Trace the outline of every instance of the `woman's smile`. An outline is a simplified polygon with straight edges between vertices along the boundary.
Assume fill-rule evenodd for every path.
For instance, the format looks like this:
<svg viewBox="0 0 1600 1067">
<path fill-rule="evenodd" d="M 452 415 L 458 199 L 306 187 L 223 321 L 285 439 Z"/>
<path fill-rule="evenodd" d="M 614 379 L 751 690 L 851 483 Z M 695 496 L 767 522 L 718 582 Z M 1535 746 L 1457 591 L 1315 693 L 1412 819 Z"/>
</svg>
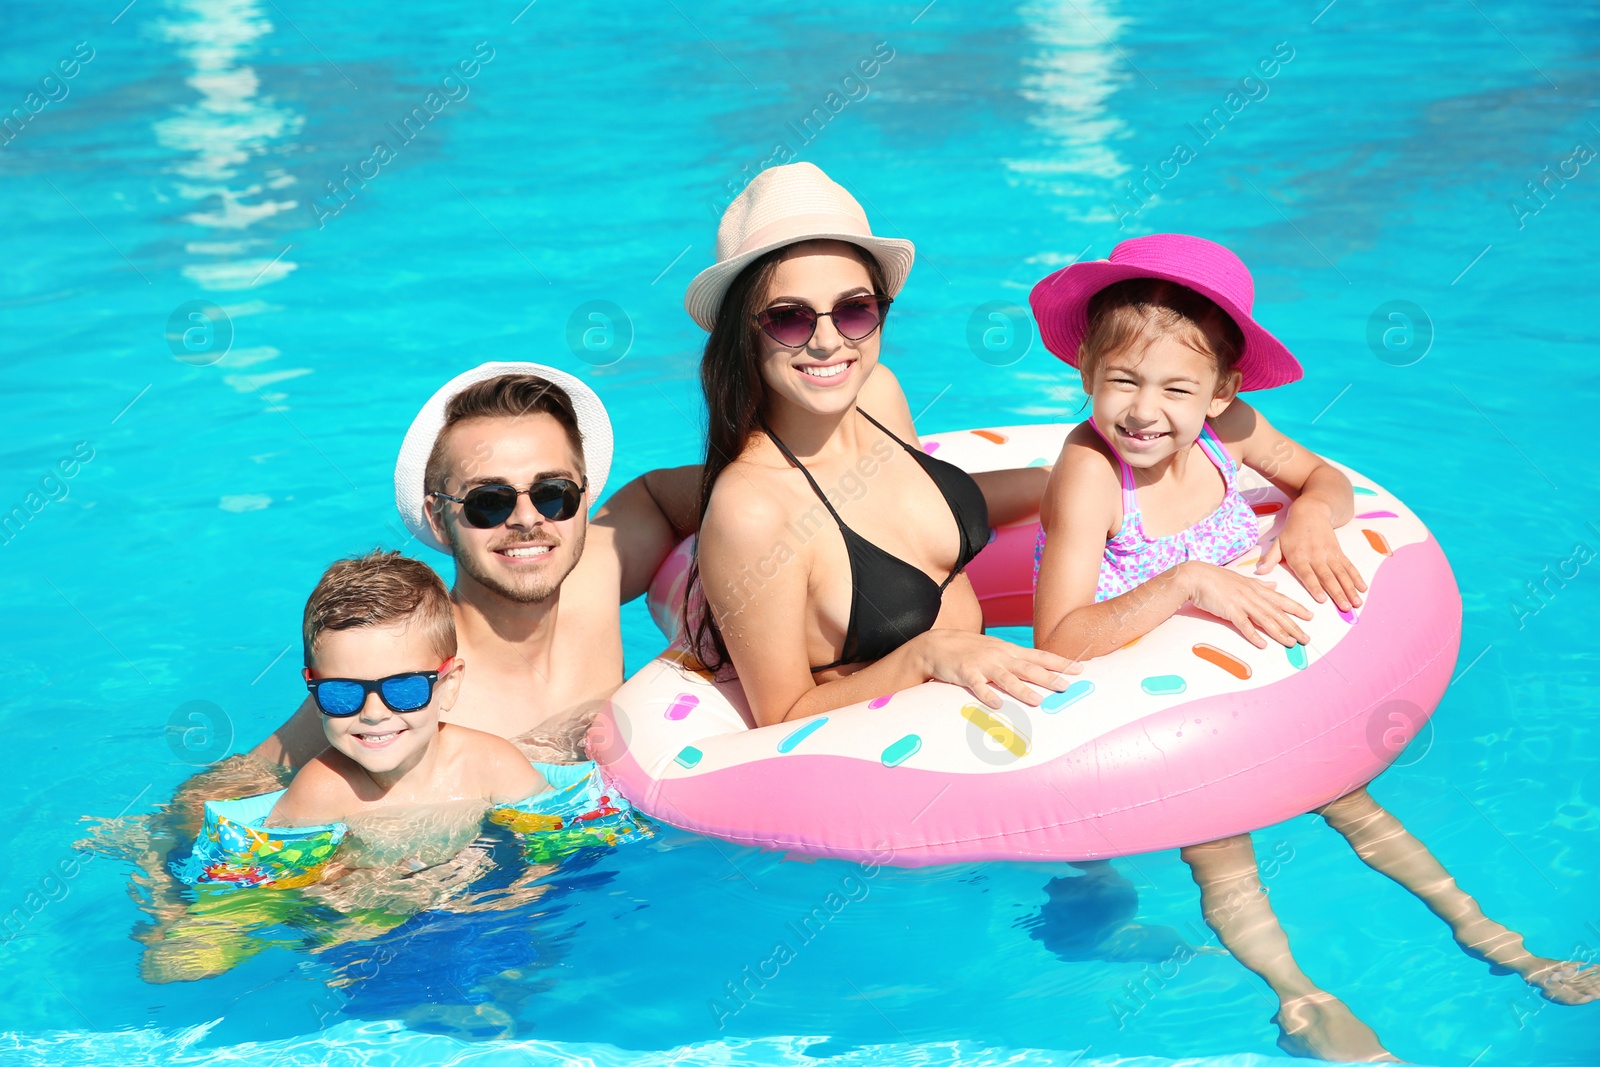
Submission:
<svg viewBox="0 0 1600 1067">
<path fill-rule="evenodd" d="M 795 369 L 811 384 L 826 387 L 842 384 L 857 361 L 854 357 L 826 363 L 809 363 L 796 365 Z"/>
</svg>

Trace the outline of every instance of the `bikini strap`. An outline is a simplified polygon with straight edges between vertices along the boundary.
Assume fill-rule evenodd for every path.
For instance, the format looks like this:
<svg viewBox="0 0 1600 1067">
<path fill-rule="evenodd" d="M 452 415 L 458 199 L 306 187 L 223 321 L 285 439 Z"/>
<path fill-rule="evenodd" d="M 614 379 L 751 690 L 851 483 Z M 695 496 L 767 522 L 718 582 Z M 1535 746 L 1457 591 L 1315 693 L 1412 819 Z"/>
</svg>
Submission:
<svg viewBox="0 0 1600 1067">
<path fill-rule="evenodd" d="M 896 435 L 881 423 L 864 410 L 859 408 L 855 409 L 871 423 L 887 435 L 909 453 L 916 455 L 918 450 L 914 448 Z"/>
<path fill-rule="evenodd" d="M 842 519 L 829 501 L 821 488 L 807 469 L 762 419 L 760 423 L 762 429 L 779 449 L 789 462 L 798 468 L 842 531 L 848 529 Z"/>
<path fill-rule="evenodd" d="M 1138 513 L 1136 486 L 1132 469 L 1095 422 L 1091 414 L 1087 422 L 1103 440 L 1119 465 L 1122 490 L 1122 507 L 1125 523 L 1128 516 Z"/>
<path fill-rule="evenodd" d="M 1228 488 L 1233 489 L 1237 472 L 1237 465 L 1216 434 L 1208 420 L 1203 426 L 1198 442 L 1204 450 L 1223 474 Z"/>
</svg>

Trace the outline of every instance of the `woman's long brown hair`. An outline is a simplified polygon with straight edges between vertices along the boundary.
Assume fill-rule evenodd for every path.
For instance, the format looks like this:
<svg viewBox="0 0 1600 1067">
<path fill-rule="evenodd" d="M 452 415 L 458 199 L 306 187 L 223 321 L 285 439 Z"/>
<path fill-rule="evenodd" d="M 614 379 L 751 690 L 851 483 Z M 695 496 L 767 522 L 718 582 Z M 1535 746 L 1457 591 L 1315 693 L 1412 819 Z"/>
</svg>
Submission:
<svg viewBox="0 0 1600 1067">
<path fill-rule="evenodd" d="M 701 482 L 698 529 L 703 527 L 712 491 L 722 472 L 743 452 L 760 423 L 767 396 L 760 368 L 761 353 L 760 330 L 755 318 L 764 308 L 778 264 L 792 248 L 792 244 L 767 253 L 748 264 L 731 283 L 722 300 L 702 357 L 701 380 L 707 412 L 707 447 Z M 697 541 L 695 557 L 690 567 L 682 615 L 683 633 L 689 636 L 691 649 L 707 670 L 720 671 L 729 661 L 727 649 L 708 603 L 696 604 L 700 576 Z M 848 245 L 865 265 L 874 294 L 885 293 L 884 273 L 876 258 L 855 244 Z"/>
</svg>

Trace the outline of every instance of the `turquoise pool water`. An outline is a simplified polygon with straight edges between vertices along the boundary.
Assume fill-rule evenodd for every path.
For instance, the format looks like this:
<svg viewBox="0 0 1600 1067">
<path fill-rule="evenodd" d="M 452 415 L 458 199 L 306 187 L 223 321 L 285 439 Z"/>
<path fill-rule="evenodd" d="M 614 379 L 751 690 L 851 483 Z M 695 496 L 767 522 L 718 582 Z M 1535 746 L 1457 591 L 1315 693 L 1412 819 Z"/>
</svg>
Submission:
<svg viewBox="0 0 1600 1067">
<path fill-rule="evenodd" d="M 1600 951 L 1600 776 L 1594 720 L 1599 573 L 1600 478 L 1589 430 L 1600 389 L 1590 320 L 1599 177 L 1577 146 L 1600 150 L 1596 14 L 1507 2 L 1190 5 L 1103 3 L 811 5 L 798 12 L 703 0 L 628 5 L 315 5 L 295 0 L 117 0 L 101 6 L 12 3 L 0 18 L 0 111 L 22 109 L 0 140 L 0 336 L 5 347 L 0 503 L 13 517 L 0 548 L 8 767 L 1 850 L 0 1061 L 24 1063 L 580 1062 L 848 1062 L 1253 1063 L 1276 1054 L 1264 988 L 1227 956 L 1201 957 L 1168 976 L 1144 964 L 1062 960 L 1055 952 L 1089 916 L 1042 909 L 1055 868 L 1004 864 L 883 872 L 738 1011 L 725 989 L 852 872 L 674 833 L 560 870 L 537 901 L 497 913 L 425 916 L 363 946 L 305 952 L 292 929 L 221 979 L 159 987 L 140 980 L 127 864 L 74 852 L 82 816 L 148 812 L 205 760 L 250 747 L 298 701 L 294 642 L 303 596 L 330 558 L 404 541 L 389 481 L 398 440 L 420 400 L 452 373 L 488 358 L 536 358 L 582 374 L 611 404 L 619 441 L 617 478 L 696 457 L 698 332 L 680 308 L 684 285 L 709 260 L 717 211 L 780 146 L 851 184 L 881 232 L 915 239 L 919 262 L 895 310 L 885 348 L 926 430 L 1058 419 L 1079 394 L 1039 345 L 995 353 L 967 343 L 976 309 L 1018 302 L 1047 270 L 1137 233 L 1186 229 L 1230 243 L 1256 271 L 1259 317 L 1301 355 L 1307 377 L 1260 402 L 1286 431 L 1396 490 L 1433 528 L 1454 563 L 1467 607 L 1461 663 L 1434 725 L 1373 788 L 1487 908 L 1547 955 Z M 1556 1008 L 1455 950 L 1443 925 L 1308 816 L 1258 834 L 1274 902 L 1304 966 L 1408 1060 L 1439 1064 L 1576 1065 L 1600 1062 L 1600 1007 Z M 1170 852 L 1117 863 L 1138 889 L 1139 919 L 1205 937 L 1188 873 Z M 569 319 L 592 300 L 616 305 L 628 326 L 600 353 L 569 345 Z M 637 604 L 624 615 L 630 663 L 656 651 L 657 637 Z"/>
</svg>

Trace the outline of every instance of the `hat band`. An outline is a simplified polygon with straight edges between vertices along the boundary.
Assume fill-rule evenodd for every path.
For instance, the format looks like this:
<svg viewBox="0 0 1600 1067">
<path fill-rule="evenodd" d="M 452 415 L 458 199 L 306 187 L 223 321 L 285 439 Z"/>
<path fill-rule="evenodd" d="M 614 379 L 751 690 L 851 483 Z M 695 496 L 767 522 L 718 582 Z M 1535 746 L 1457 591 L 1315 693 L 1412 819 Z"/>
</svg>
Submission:
<svg viewBox="0 0 1600 1067">
<path fill-rule="evenodd" d="M 858 218 L 843 214 L 815 214 L 787 217 L 759 228 L 747 235 L 735 250 L 718 258 L 724 261 L 763 248 L 789 243 L 796 243 L 807 238 L 830 234 L 848 234 L 865 238 L 873 237 L 864 217 Z"/>
</svg>

